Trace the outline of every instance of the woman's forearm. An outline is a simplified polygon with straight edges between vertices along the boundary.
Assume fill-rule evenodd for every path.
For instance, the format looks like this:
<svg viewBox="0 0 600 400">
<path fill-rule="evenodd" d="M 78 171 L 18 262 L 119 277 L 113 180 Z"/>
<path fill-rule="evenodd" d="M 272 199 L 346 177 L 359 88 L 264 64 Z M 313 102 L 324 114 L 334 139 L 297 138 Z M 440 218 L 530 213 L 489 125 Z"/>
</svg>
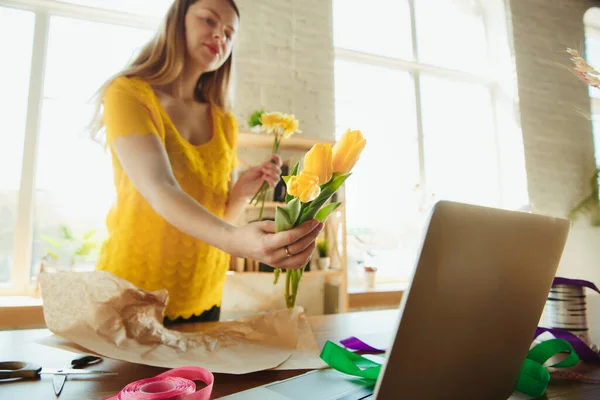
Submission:
<svg viewBox="0 0 600 400">
<path fill-rule="evenodd" d="M 249 198 L 240 195 L 234 190 L 230 190 L 228 198 L 225 212 L 224 216 L 224 220 L 232 224 L 236 224 L 239 220 L 247 205 L 249 200 Z"/>
<path fill-rule="evenodd" d="M 170 184 L 163 184 L 153 189 L 148 200 L 155 211 L 168 222 L 181 231 L 195 238 L 229 253 L 230 237 L 232 232 L 235 228 L 233 225 L 221 219 L 207 209 L 182 190 L 178 185 Z"/>
</svg>

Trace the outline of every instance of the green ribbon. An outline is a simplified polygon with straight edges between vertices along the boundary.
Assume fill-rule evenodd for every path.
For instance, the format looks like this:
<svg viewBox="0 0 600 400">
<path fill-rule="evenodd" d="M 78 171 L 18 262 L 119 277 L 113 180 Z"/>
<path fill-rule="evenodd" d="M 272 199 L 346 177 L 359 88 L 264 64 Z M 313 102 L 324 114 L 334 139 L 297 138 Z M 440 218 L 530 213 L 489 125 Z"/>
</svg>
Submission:
<svg viewBox="0 0 600 400">
<path fill-rule="evenodd" d="M 524 363 L 518 380 L 514 389 L 532 397 L 538 397 L 544 394 L 551 379 L 547 367 L 562 368 L 568 368 L 576 365 L 579 361 L 579 357 L 569 342 L 562 339 L 551 339 L 541 343 L 530 349 Z M 361 356 L 327 340 L 322 350 L 320 356 L 322 360 L 334 369 L 342 373 L 363 378 L 370 381 L 377 381 L 381 368 L 381 364 Z M 561 353 L 568 353 L 568 357 L 557 363 L 548 366 L 544 365 L 548 360 Z"/>
<path fill-rule="evenodd" d="M 378 377 L 381 369 L 381 364 L 377 363 L 345 349 L 335 344 L 327 340 L 320 355 L 321 359 L 333 368 L 343 373 L 354 376 L 361 377 L 366 379 L 375 381 Z"/>
<path fill-rule="evenodd" d="M 525 360 L 518 380 L 516 384 L 515 389 L 527 395 L 534 397 L 542 396 L 545 392 L 551 377 L 546 367 L 563 368 L 568 368 L 576 365 L 579 361 L 579 357 L 569 342 L 562 339 L 551 339 L 540 343 L 530 350 Z M 560 353 L 568 353 L 567 358 L 555 364 L 544 366 L 547 361 Z"/>
</svg>

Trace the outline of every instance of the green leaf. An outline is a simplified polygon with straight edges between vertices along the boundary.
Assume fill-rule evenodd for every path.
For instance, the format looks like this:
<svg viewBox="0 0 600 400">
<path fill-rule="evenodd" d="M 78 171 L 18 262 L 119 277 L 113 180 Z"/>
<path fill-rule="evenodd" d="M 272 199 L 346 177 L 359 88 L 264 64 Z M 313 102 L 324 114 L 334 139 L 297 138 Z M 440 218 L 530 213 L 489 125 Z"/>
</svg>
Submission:
<svg viewBox="0 0 600 400">
<path fill-rule="evenodd" d="M 298 218 L 300 214 L 301 208 L 301 203 L 299 199 L 297 198 L 293 198 L 285 207 L 291 223 L 293 227 Z"/>
<path fill-rule="evenodd" d="M 316 246 L 320 257 L 327 257 L 329 252 L 329 242 L 326 237 L 317 241 Z"/>
<path fill-rule="evenodd" d="M 317 213 L 315 217 L 318 221 L 322 222 L 326 222 L 325 221 L 331 212 L 332 212 L 336 209 L 341 205 L 341 202 L 336 202 L 327 205 L 320 209 Z"/>
<path fill-rule="evenodd" d="M 344 182 L 351 174 L 349 174 L 336 176 L 327 183 L 325 188 L 321 192 L 318 197 L 313 200 L 303 211 L 296 225 L 298 225 L 314 218 L 320 209 L 329 199 L 340 187 Z"/>
<path fill-rule="evenodd" d="M 75 239 L 75 238 L 71 230 L 65 225 L 61 225 L 60 228 L 59 228 L 63 237 L 64 238 L 70 241 L 74 241 Z"/>
<path fill-rule="evenodd" d="M 291 171 L 290 175 L 293 176 L 298 175 L 299 171 L 299 167 L 300 163 L 298 160 L 294 166 Z"/>
<path fill-rule="evenodd" d="M 83 240 L 87 240 L 86 241 L 90 239 L 95 235 L 96 231 L 96 229 L 91 229 L 90 231 L 86 232 L 83 236 Z"/>
<path fill-rule="evenodd" d="M 281 232 L 290 229 L 293 225 L 291 222 L 290 217 L 285 209 L 277 205 L 275 215 L 275 222 L 276 232 Z"/>
<path fill-rule="evenodd" d="M 263 113 L 265 112 L 264 109 L 258 109 L 251 114 L 248 120 L 248 123 L 249 127 L 253 127 L 262 125 L 260 119 Z"/>
<path fill-rule="evenodd" d="M 42 240 L 43 240 L 48 244 L 53 247 L 57 248 L 61 248 L 62 246 L 62 245 L 57 239 L 50 237 L 46 235 L 41 235 Z"/>
<path fill-rule="evenodd" d="M 51 250 L 47 250 L 47 254 L 51 256 L 54 260 L 58 260 L 59 259 L 59 255 L 55 252 Z"/>
<path fill-rule="evenodd" d="M 75 251 L 74 254 L 80 256 L 85 256 L 89 254 L 96 246 L 97 245 L 93 242 L 86 242 Z"/>
</svg>

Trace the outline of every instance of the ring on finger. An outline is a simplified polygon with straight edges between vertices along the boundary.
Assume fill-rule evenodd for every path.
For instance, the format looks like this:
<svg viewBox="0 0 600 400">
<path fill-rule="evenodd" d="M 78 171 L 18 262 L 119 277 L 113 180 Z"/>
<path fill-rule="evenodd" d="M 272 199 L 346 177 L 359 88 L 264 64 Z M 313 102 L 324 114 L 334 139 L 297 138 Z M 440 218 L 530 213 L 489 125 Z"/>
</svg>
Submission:
<svg viewBox="0 0 600 400">
<path fill-rule="evenodd" d="M 287 257 L 291 257 L 292 255 L 289 250 L 287 245 L 285 246 L 284 247 Z"/>
</svg>

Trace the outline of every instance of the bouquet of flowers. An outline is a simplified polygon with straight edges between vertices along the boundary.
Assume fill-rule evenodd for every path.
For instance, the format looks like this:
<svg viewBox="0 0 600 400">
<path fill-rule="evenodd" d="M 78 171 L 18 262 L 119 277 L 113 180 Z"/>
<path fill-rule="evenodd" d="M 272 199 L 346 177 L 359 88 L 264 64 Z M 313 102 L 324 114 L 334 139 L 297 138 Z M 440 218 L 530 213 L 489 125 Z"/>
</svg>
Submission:
<svg viewBox="0 0 600 400">
<path fill-rule="evenodd" d="M 282 139 L 287 139 L 295 133 L 301 133 L 298 122 L 294 115 L 290 114 L 285 114 L 278 112 L 265 112 L 261 109 L 253 113 L 249 119 L 249 124 L 251 127 L 260 126 L 265 133 L 274 135 L 274 140 L 272 150 L 272 155 L 277 153 Z M 268 188 L 267 182 L 265 181 L 249 202 L 257 205 L 260 200 L 262 203 L 258 220 L 261 220 L 264 209 L 265 199 Z"/>
<path fill-rule="evenodd" d="M 285 231 L 312 219 L 316 219 L 324 223 L 330 213 L 339 207 L 341 202 L 328 202 L 333 195 L 351 174 L 350 172 L 358 160 L 366 144 L 365 140 L 360 130 L 352 130 L 348 129 L 341 139 L 332 146 L 328 144 L 315 144 L 304 156 L 303 170 L 299 170 L 299 163 L 296 163 L 288 176 L 282 177 L 287 186 L 286 203 L 285 207 L 277 206 L 275 216 L 275 224 L 277 232 Z M 299 284 L 306 265 L 300 269 L 294 270 L 286 270 L 285 298 L 287 309 L 295 306 Z M 282 269 L 275 269 L 274 284 L 276 284 Z"/>
</svg>

